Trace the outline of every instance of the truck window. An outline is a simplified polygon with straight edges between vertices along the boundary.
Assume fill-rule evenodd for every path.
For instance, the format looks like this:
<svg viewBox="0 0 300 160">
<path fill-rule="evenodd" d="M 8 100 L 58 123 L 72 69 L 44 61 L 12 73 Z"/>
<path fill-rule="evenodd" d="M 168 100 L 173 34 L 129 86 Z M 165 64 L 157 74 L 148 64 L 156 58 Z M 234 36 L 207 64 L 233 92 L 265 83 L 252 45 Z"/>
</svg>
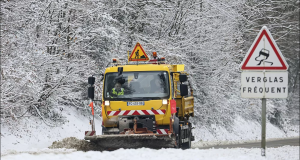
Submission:
<svg viewBox="0 0 300 160">
<path fill-rule="evenodd" d="M 160 99 L 164 99 L 169 98 L 170 94 L 169 81 L 169 77 L 167 71 L 150 71 L 148 72 L 144 71 L 142 72 L 123 72 L 122 76 L 125 80 L 125 84 L 121 84 L 121 88 L 117 92 L 116 83 L 116 78 L 118 75 L 118 73 L 108 73 L 105 75 L 104 90 L 104 96 L 103 94 L 104 99 L 117 100 L 135 100 L 141 98 L 144 100 Z"/>
</svg>

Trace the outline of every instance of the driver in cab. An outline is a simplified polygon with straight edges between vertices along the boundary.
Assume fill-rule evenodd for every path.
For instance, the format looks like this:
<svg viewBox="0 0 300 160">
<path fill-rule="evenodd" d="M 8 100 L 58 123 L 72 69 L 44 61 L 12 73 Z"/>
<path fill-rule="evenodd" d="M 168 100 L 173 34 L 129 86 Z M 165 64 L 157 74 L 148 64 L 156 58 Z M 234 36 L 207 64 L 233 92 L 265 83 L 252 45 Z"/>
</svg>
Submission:
<svg viewBox="0 0 300 160">
<path fill-rule="evenodd" d="M 121 88 L 121 83 L 118 82 L 116 83 L 114 88 L 112 88 L 111 94 L 111 98 L 121 96 L 119 95 L 124 95 L 124 88 Z"/>
</svg>

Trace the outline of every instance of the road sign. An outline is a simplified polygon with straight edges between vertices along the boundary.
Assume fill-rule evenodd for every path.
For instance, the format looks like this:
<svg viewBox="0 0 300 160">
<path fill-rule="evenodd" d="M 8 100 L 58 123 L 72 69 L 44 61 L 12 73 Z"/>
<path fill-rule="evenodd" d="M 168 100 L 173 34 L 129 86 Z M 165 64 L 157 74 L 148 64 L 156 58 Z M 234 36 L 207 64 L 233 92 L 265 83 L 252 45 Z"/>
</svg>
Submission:
<svg viewBox="0 0 300 160">
<path fill-rule="evenodd" d="M 280 70 L 286 70 L 288 69 L 288 65 L 285 60 L 275 41 L 266 26 L 263 26 L 258 35 L 250 48 L 247 53 L 242 63 L 241 64 L 241 70 L 275 70 L 273 71 Z"/>
<path fill-rule="evenodd" d="M 246 55 L 240 66 L 240 69 L 243 70 L 241 77 L 242 86 L 241 87 L 241 96 L 244 98 L 262 98 L 262 118 L 261 147 L 261 151 L 262 156 L 265 156 L 266 150 L 266 98 L 287 98 L 288 94 L 288 73 L 286 70 L 288 69 L 288 65 L 285 60 L 275 41 L 266 26 L 263 26 Z"/>
<path fill-rule="evenodd" d="M 287 98 L 288 94 L 288 72 L 242 72 L 241 79 L 242 84 L 241 89 L 241 96 L 244 98 Z"/>
<path fill-rule="evenodd" d="M 147 55 L 140 44 L 138 43 L 137 43 L 129 58 L 129 61 L 148 61 L 149 59 Z"/>
</svg>

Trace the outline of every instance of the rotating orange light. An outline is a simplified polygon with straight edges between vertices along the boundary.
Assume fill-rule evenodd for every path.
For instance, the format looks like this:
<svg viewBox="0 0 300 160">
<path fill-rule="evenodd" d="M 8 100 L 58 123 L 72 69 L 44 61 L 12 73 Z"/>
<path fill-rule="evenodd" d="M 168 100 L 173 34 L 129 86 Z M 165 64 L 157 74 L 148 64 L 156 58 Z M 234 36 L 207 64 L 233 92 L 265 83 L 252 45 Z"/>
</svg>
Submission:
<svg viewBox="0 0 300 160">
<path fill-rule="evenodd" d="M 153 57 L 156 58 L 157 57 L 157 53 L 155 52 L 153 52 Z"/>
</svg>

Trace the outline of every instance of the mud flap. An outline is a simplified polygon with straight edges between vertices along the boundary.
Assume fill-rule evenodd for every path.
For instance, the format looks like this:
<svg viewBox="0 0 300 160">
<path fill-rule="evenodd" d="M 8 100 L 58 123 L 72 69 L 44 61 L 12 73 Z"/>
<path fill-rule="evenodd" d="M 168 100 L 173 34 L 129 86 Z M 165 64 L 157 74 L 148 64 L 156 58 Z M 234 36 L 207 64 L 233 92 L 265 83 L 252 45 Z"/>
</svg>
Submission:
<svg viewBox="0 0 300 160">
<path fill-rule="evenodd" d="M 180 148 L 185 149 L 187 149 L 191 148 L 192 135 L 191 130 L 191 123 L 187 122 L 189 123 L 185 123 L 181 121 L 180 124 Z"/>
</svg>

